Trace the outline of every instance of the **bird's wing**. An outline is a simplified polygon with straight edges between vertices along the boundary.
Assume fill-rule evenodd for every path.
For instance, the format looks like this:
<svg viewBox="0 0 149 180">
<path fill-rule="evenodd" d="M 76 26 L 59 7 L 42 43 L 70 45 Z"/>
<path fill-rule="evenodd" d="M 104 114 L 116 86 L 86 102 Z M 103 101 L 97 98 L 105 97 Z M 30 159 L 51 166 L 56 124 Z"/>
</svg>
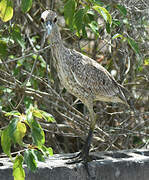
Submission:
<svg viewBox="0 0 149 180">
<path fill-rule="evenodd" d="M 71 57 L 70 66 L 72 74 L 76 83 L 82 87 L 87 91 L 91 91 L 92 92 L 96 95 L 107 96 L 118 96 L 122 101 L 127 102 L 125 96 L 125 95 L 121 89 L 121 87 L 114 79 L 106 69 L 92 59 L 79 53 L 78 52 L 73 50 L 71 53 L 73 54 Z"/>
</svg>

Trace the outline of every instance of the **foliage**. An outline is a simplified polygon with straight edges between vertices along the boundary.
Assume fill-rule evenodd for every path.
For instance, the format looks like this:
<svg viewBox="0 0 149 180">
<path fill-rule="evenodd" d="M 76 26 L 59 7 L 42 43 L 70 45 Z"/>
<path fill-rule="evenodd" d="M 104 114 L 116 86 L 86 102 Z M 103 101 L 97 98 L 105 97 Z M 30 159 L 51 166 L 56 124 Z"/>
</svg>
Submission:
<svg viewBox="0 0 149 180">
<path fill-rule="evenodd" d="M 91 5 L 87 4 L 83 6 L 84 7 L 78 9 L 78 6 L 77 1 L 73 0 L 68 0 L 65 5 L 64 8 L 64 15 L 66 22 L 66 24 L 70 27 L 72 31 L 77 30 L 77 35 L 80 36 L 80 30 L 82 33 L 83 37 L 85 37 L 87 36 L 86 27 L 88 27 L 95 33 L 98 38 L 99 36 L 99 26 L 97 22 L 97 13 L 104 19 L 106 23 L 106 27 L 107 33 L 109 33 L 113 30 L 111 26 L 112 24 L 116 22 L 113 18 L 113 21 L 110 13 L 109 13 L 107 9 L 99 5 L 98 1 L 90 1 Z M 126 38 L 122 35 L 116 36 L 119 34 L 115 34 L 114 36 L 113 34 L 113 39 L 120 37 L 125 41 L 126 40 L 130 46 L 135 52 L 135 53 L 139 54 L 139 49 L 137 44 L 133 38 L 129 37 Z M 116 7 L 123 16 L 126 17 L 127 13 L 127 9 L 124 6 L 117 4 Z M 120 24 L 116 24 L 119 26 L 121 25 L 121 22 L 118 23 Z"/>
<path fill-rule="evenodd" d="M 22 155 L 17 155 L 14 161 L 13 170 L 13 172 L 14 180 L 20 179 L 18 180 L 24 180 L 25 178 L 25 173 L 23 167 L 22 168 L 23 163 L 23 159 L 24 159 Z"/>
<path fill-rule="evenodd" d="M 32 5 L 32 0 L 22 0 L 22 2 L 21 7 L 23 12 L 25 13 L 29 11 Z"/>
<path fill-rule="evenodd" d="M 4 153 L 8 155 L 12 160 L 13 164 L 14 162 L 13 169 L 13 175 L 15 180 L 18 179 L 25 179 L 25 173 L 23 167 L 23 162 L 26 162 L 25 163 L 30 170 L 35 171 L 37 167 L 37 161 L 44 161 L 44 157 L 48 155 L 53 155 L 51 148 L 46 148 L 48 147 L 44 146 L 45 140 L 45 135 L 43 130 L 36 118 L 43 119 L 50 121 L 48 122 L 53 122 L 54 120 L 53 118 L 48 118 L 48 120 L 46 116 L 51 117 L 51 115 L 32 106 L 30 106 L 28 110 L 27 108 L 26 114 L 22 114 L 16 111 L 12 111 L 4 114 L 6 115 L 4 116 L 8 116 L 11 120 L 7 127 L 1 132 L 1 145 Z M 16 156 L 14 161 L 11 156 L 11 146 L 14 144 L 18 144 L 23 147 L 25 148 L 24 155 L 20 155 L 18 152 Z M 23 141 L 24 136 L 27 135 L 27 127 L 29 127 L 31 132 L 32 142 L 32 144 L 25 144 Z"/>
<path fill-rule="evenodd" d="M 87 34 L 86 29 L 86 27 L 88 27 L 97 35 L 99 35 L 97 31 L 98 27 L 98 25 L 99 24 L 95 23 L 96 15 L 95 10 L 96 11 L 100 14 L 107 23 L 111 24 L 112 18 L 110 14 L 106 9 L 106 8 L 99 6 L 96 1 L 93 1 L 92 5 L 91 6 L 88 4 L 78 9 L 79 4 L 77 4 L 77 1 L 73 0 L 68 0 L 65 5 L 64 8 L 64 15 L 66 22 L 66 24 L 73 30 L 71 31 L 77 30 L 77 35 L 81 36 L 80 35 L 80 31 L 82 31 L 82 35 L 83 34 L 85 38 Z M 93 11 L 94 9 L 95 11 Z"/>
<path fill-rule="evenodd" d="M 3 22 L 7 22 L 7 21 L 11 20 L 11 19 L 13 16 L 13 1 L 11 0 L 1 0 L 0 5 L 0 17 Z M 24 13 L 28 12 L 30 9 L 32 5 L 32 0 L 22 0 L 21 3 L 21 8 Z"/>
<path fill-rule="evenodd" d="M 12 0 L 1 0 L 0 5 L 0 17 L 3 22 L 6 22 L 10 20 L 13 16 L 13 4 Z"/>
</svg>

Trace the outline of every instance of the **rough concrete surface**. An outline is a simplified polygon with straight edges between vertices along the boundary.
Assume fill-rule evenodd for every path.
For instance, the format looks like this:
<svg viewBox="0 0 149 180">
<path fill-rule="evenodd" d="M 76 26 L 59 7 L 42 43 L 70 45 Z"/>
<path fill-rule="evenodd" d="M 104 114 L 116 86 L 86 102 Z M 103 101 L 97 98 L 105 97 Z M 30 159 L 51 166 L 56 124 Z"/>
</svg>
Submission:
<svg viewBox="0 0 149 180">
<path fill-rule="evenodd" d="M 89 163 L 88 162 L 89 170 L 91 176 L 89 177 L 82 163 L 79 163 L 71 165 L 65 163 L 69 160 L 63 160 L 64 158 L 73 156 L 70 154 L 63 154 L 55 155 L 46 159 L 46 162 L 39 162 L 37 172 L 33 173 L 24 166 L 26 175 L 25 180 L 149 180 L 149 151 L 145 150 L 129 150 L 127 151 L 104 152 L 101 152 L 92 154 L 99 158 Z M 13 180 L 12 171 L 12 163 L 6 158 L 0 158 L 0 180 Z"/>
</svg>

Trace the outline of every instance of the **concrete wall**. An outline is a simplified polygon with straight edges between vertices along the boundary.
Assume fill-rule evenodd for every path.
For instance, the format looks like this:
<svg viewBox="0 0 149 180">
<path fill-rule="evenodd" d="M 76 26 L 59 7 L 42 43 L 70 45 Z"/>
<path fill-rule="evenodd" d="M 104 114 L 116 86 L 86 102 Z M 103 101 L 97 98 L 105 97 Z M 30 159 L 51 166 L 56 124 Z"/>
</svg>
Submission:
<svg viewBox="0 0 149 180">
<path fill-rule="evenodd" d="M 89 170 L 91 177 L 89 177 L 82 163 L 72 165 L 68 165 L 65 163 L 69 160 L 63 160 L 63 158 L 71 156 L 73 154 L 69 154 L 55 155 L 47 159 L 45 163 L 41 162 L 38 163 L 38 171 L 34 173 L 30 172 L 25 166 L 26 176 L 26 180 L 149 180 L 149 151 L 145 150 L 130 150 L 128 151 L 106 152 L 101 152 L 93 154 L 97 157 L 97 159 L 89 163 Z M 12 163 L 6 158 L 0 158 L 0 180 L 13 180 L 12 171 Z"/>
</svg>

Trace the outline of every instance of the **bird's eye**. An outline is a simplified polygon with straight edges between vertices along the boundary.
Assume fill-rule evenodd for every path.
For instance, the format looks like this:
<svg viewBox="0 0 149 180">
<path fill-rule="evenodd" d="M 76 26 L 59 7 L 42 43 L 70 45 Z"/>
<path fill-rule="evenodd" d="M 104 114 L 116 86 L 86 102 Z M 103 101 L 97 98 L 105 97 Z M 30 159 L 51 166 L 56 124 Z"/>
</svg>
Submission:
<svg viewBox="0 0 149 180">
<path fill-rule="evenodd" d="M 57 18 L 55 17 L 53 21 L 55 24 L 57 22 Z"/>
<path fill-rule="evenodd" d="M 42 18 L 41 17 L 41 22 L 44 23 L 44 19 Z"/>
</svg>

